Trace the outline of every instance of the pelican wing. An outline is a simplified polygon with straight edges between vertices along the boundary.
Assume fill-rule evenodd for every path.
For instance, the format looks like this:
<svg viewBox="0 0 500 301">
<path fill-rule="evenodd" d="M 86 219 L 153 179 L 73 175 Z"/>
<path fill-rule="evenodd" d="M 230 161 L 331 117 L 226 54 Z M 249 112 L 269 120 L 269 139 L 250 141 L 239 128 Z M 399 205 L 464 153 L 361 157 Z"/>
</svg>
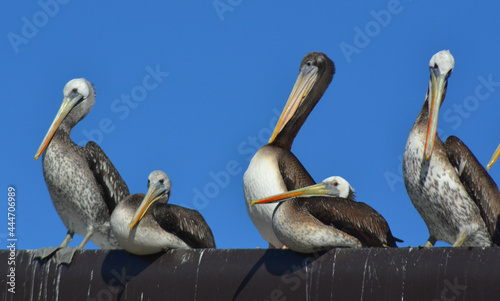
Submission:
<svg viewBox="0 0 500 301">
<path fill-rule="evenodd" d="M 454 136 L 449 136 L 445 143 L 445 147 L 448 158 L 450 162 L 456 170 L 460 179 L 468 194 L 474 201 L 480 210 L 481 216 L 484 220 L 492 240 L 496 245 L 500 245 L 500 192 L 496 184 L 486 170 L 479 162 L 467 146 L 458 138 Z"/>
<path fill-rule="evenodd" d="M 371 207 L 363 203 L 337 197 L 310 197 L 302 199 L 299 203 L 303 206 L 316 218 L 326 225 L 332 226 L 346 233 L 359 239 L 364 246 L 381 247 L 386 245 L 390 247 L 396 247 L 395 241 L 402 241 L 393 237 L 388 224 L 384 218 L 376 211 Z"/>
<path fill-rule="evenodd" d="M 214 237 L 210 228 L 203 217 L 198 211 L 189 209 L 183 207 L 170 204 L 160 206 L 156 206 L 154 210 L 155 219 L 164 230 L 177 236 L 192 248 L 216 248 Z"/>
<path fill-rule="evenodd" d="M 85 145 L 84 150 L 85 156 L 89 166 L 93 173 L 94 177 L 100 188 L 101 195 L 105 201 L 110 212 L 111 213 L 119 202 L 124 198 L 130 194 L 128 187 L 112 163 L 102 149 L 94 142 L 90 141 Z"/>
</svg>

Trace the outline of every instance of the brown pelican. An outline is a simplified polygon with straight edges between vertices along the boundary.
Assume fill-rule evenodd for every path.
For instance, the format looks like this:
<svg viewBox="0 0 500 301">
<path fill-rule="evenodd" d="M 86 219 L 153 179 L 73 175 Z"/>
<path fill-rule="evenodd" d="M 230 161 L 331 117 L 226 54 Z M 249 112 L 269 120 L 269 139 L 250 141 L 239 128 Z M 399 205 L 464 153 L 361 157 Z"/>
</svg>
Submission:
<svg viewBox="0 0 500 301">
<path fill-rule="evenodd" d="M 70 134 L 73 127 L 88 114 L 95 102 L 95 93 L 93 85 L 83 78 L 68 81 L 63 91 L 64 99 L 62 104 L 35 156 L 35 160 L 43 153 L 42 165 L 44 177 L 55 208 L 68 231 L 66 237 L 58 248 L 39 249 L 36 255 L 42 258 L 48 257 L 57 251 L 55 259 L 61 263 L 69 263 L 73 255 L 75 248 L 66 248 L 75 233 L 85 236 L 83 240 L 76 249 L 83 249 L 89 239 L 101 248 L 110 249 L 120 248 L 111 230 L 109 221 L 111 213 L 118 201 L 130 194 L 127 186 L 109 159 L 98 145 L 93 142 L 89 142 L 82 148 L 71 141 Z"/>
<path fill-rule="evenodd" d="M 302 125 L 331 82 L 335 69 L 333 62 L 324 54 L 319 52 L 311 52 L 306 55 L 301 62 L 299 74 L 295 84 L 271 137 L 269 143 L 260 148 L 252 159 L 243 177 L 244 191 L 247 211 L 252 221 L 264 239 L 269 242 L 269 248 L 276 247 L 280 248 L 284 246 L 276 236 L 272 228 L 272 217 L 276 204 L 268 204 L 257 206 L 250 206 L 250 202 L 261 198 L 314 184 L 314 180 L 290 150 L 294 139 Z"/>
<path fill-rule="evenodd" d="M 159 170 L 151 172 L 148 178 L 148 190 L 146 196 L 139 194 L 130 195 L 121 201 L 112 213 L 111 220 L 111 226 L 120 246 L 129 252 L 140 255 L 154 254 L 168 249 L 175 248 L 185 249 L 190 248 L 215 248 L 216 246 L 212 232 L 202 216 L 198 211 L 174 205 L 167 204 L 170 193 L 171 183 L 167 174 Z"/>
<path fill-rule="evenodd" d="M 311 253 L 321 250 L 326 250 L 336 247 L 396 247 L 396 241 L 403 242 L 393 236 L 385 219 L 376 211 L 364 203 L 354 201 L 354 191 L 350 185 L 345 179 L 336 176 L 327 178 L 321 183 L 294 190 L 256 201 L 252 201 L 250 205 L 274 202 L 282 202 L 277 205 L 273 217 L 273 229 L 279 240 L 292 250 L 303 253 Z M 286 198 L 290 201 L 283 202 Z"/>
<path fill-rule="evenodd" d="M 436 134 L 438 119 L 439 109 L 445 97 L 448 79 L 452 72 L 454 65 L 454 60 L 449 51 L 440 51 L 431 58 L 429 65 L 431 75 L 427 95 L 423 106 L 409 134 L 403 158 L 403 172 L 406 189 L 412 202 L 424 220 L 429 230 L 430 236 L 425 246 L 432 247 L 438 239 L 451 244 L 455 247 L 464 246 L 489 246 L 498 239 L 497 219 L 500 212 L 500 201 L 498 189 L 484 169 L 477 161 L 470 151 L 458 138 L 450 136 L 444 144 Z"/>
<path fill-rule="evenodd" d="M 489 161 L 486 167 L 487 171 L 489 171 L 489 170 L 497 160 L 500 155 L 500 144 L 499 144 Z"/>
</svg>

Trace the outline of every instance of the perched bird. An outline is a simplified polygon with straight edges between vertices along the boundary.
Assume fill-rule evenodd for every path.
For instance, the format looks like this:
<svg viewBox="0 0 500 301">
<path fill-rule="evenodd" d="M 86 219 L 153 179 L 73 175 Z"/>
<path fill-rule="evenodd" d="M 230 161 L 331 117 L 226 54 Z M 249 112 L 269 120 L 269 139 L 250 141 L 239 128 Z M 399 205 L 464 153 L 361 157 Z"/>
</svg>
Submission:
<svg viewBox="0 0 500 301">
<path fill-rule="evenodd" d="M 115 209 L 111 217 L 111 227 L 121 247 L 131 253 L 141 255 L 154 254 L 169 249 L 208 248 L 217 248 L 211 229 L 198 211 L 174 205 L 167 204 L 170 195 L 171 183 L 167 174 L 159 170 L 151 172 L 148 178 L 148 190 L 146 196 L 139 194 L 130 195 L 121 201 Z"/>
<path fill-rule="evenodd" d="M 292 250 L 303 253 L 311 253 L 322 250 L 326 250 L 337 247 L 396 247 L 396 241 L 403 242 L 393 236 L 385 219 L 371 207 L 361 202 L 354 201 L 354 191 L 346 180 L 337 176 L 327 178 L 318 184 L 294 190 L 256 201 L 252 201 L 250 205 L 274 202 L 280 202 L 275 209 L 273 217 L 273 229 L 279 240 Z"/>
<path fill-rule="evenodd" d="M 497 184 L 491 185 L 489 176 L 470 151 L 458 138 L 451 135 L 444 144 L 436 134 L 439 111 L 446 94 L 448 80 L 454 68 L 454 59 L 449 51 L 440 51 L 431 58 L 429 65 L 430 73 L 429 86 L 424 104 L 409 134 L 403 158 L 403 173 L 406 189 L 413 204 L 424 220 L 429 230 L 430 236 L 424 247 L 432 247 L 438 239 L 444 241 L 456 247 L 463 246 L 490 246 L 494 236 L 498 236 L 497 220 L 500 209 Z"/>
<path fill-rule="evenodd" d="M 500 155 L 500 144 L 499 144 L 489 161 L 486 167 L 487 171 L 489 171 L 489 170 L 497 160 Z"/>
<path fill-rule="evenodd" d="M 331 82 L 335 69 L 333 62 L 324 54 L 320 52 L 310 52 L 301 61 L 299 74 L 288 100 L 271 137 L 269 143 L 260 148 L 253 157 L 243 177 L 244 193 L 248 213 L 252 221 L 264 239 L 269 242 L 269 248 L 280 248 L 284 246 L 275 235 L 272 225 L 272 216 L 277 204 L 266 204 L 258 206 L 250 206 L 250 202 L 261 198 L 314 184 L 315 182 L 300 162 L 290 150 L 294 139 L 304 122 Z"/>
<path fill-rule="evenodd" d="M 44 178 L 55 208 L 68 231 L 66 237 L 58 248 L 43 248 L 37 251 L 36 257 L 47 258 L 55 253 L 58 263 L 70 263 L 74 253 L 75 248 L 67 248 L 68 244 L 72 239 L 75 232 L 85 237 L 76 249 L 83 249 L 89 239 L 103 249 L 115 249 L 120 247 L 111 230 L 109 222 L 111 214 L 118 201 L 130 194 L 127 186 L 109 159 L 99 146 L 93 142 L 89 142 L 83 147 L 76 145 L 70 138 L 70 134 L 73 127 L 88 114 L 95 102 L 95 93 L 93 85 L 82 77 L 68 82 L 63 91 L 64 97 L 63 102 L 56 116 L 35 156 L 35 160 L 43 153 L 42 162 Z"/>
</svg>

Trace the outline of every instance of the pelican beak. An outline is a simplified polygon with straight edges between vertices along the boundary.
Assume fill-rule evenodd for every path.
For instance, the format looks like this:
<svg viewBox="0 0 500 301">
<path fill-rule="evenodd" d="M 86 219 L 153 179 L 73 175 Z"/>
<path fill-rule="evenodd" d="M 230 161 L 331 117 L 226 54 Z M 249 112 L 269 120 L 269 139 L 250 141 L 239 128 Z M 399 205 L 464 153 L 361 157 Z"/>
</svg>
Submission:
<svg viewBox="0 0 500 301">
<path fill-rule="evenodd" d="M 491 158 L 488 163 L 486 167 L 486 168 L 488 172 L 491 167 L 497 160 L 500 155 L 500 144 L 499 144 Z"/>
<path fill-rule="evenodd" d="M 60 125 L 63 120 L 72 109 L 74 107 L 83 99 L 83 95 L 73 92 L 71 94 L 63 99 L 63 102 L 57 114 L 43 140 L 38 150 L 35 155 L 35 160 L 38 160 L 38 158 L 43 152 L 46 148 L 51 140 L 55 132 Z"/>
<path fill-rule="evenodd" d="M 258 200 L 253 200 L 250 205 L 258 204 L 278 202 L 287 199 L 295 197 L 302 197 L 325 196 L 330 196 L 334 195 L 339 196 L 339 191 L 335 188 L 331 189 L 327 189 L 323 183 L 317 184 L 298 189 L 286 192 L 286 193 L 279 194 L 266 198 Z"/>
<path fill-rule="evenodd" d="M 447 81 L 450 74 L 439 74 L 438 68 L 431 68 L 431 77 L 429 83 L 428 101 L 429 109 L 429 122 L 426 140 L 425 145 L 425 155 L 426 161 L 429 159 L 433 151 L 434 144 L 437 130 L 439 111 L 441 105 L 444 99 L 446 92 Z"/>
<path fill-rule="evenodd" d="M 133 218 L 131 219 L 130 226 L 130 230 L 132 230 L 135 225 L 141 220 L 151 205 L 159 199 L 165 194 L 166 190 L 159 185 L 150 185 L 146 195 L 138 208 L 135 213 Z"/>
<path fill-rule="evenodd" d="M 302 68 L 295 83 L 291 93 L 280 117 L 269 141 L 269 143 L 272 143 L 297 110 L 297 109 L 310 92 L 312 87 L 316 81 L 318 77 L 318 67 L 305 65 Z"/>
</svg>

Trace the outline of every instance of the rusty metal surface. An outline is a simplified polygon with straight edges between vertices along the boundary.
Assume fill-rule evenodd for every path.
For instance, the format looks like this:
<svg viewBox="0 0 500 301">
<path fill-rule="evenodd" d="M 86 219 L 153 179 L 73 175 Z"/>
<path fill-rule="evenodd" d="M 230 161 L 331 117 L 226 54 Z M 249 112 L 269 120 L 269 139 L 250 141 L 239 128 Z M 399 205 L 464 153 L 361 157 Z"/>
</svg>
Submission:
<svg viewBox="0 0 500 301">
<path fill-rule="evenodd" d="M 238 249 L 174 250 L 152 256 L 134 256 L 123 251 L 89 250 L 77 252 L 70 266 L 57 266 L 50 261 L 40 261 L 33 258 L 33 252 L 29 250 L 19 251 L 16 255 L 15 294 L 8 292 L 8 279 L 6 272 L 0 277 L 0 300 L 216 300 L 500 300 L 500 248 L 481 248 L 390 249 L 374 248 L 332 250 L 327 253 L 308 255 L 298 254 L 289 250 L 242 250 Z M 8 250 L 0 250 L 0 268 L 7 272 Z"/>
</svg>

